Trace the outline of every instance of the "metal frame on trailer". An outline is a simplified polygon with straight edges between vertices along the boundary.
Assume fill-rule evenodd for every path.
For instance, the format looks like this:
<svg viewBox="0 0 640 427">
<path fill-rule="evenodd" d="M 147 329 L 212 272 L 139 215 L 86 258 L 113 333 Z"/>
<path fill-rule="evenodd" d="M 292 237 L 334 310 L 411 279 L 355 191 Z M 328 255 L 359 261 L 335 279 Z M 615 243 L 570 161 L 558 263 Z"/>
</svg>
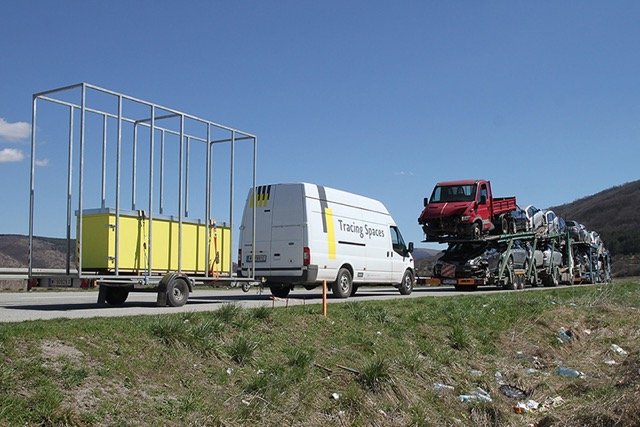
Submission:
<svg viewBox="0 0 640 427">
<path fill-rule="evenodd" d="M 189 146 L 195 142 L 206 144 L 205 227 L 206 243 L 210 238 L 209 225 L 212 221 L 212 151 L 215 144 L 230 144 L 229 189 L 229 225 L 231 230 L 229 247 L 232 252 L 233 245 L 235 172 L 235 145 L 245 140 L 252 143 L 252 186 L 255 193 L 256 186 L 257 139 L 255 135 L 229 127 L 170 108 L 86 83 L 80 83 L 33 94 L 32 102 L 30 195 L 29 200 L 29 255 L 28 278 L 42 277 L 42 273 L 33 268 L 33 251 L 36 168 L 37 127 L 38 123 L 37 108 L 39 102 L 47 102 L 69 108 L 69 124 L 67 159 L 68 167 L 67 177 L 66 230 L 67 249 L 65 277 L 94 280 L 101 283 L 132 283 L 152 286 L 160 282 L 161 276 L 152 272 L 152 253 L 154 206 L 154 172 L 156 133 L 160 133 L 159 187 L 157 192 L 159 199 L 158 213 L 162 215 L 164 210 L 165 150 L 165 135 L 172 134 L 179 138 L 178 219 L 178 273 L 182 273 L 182 234 L 183 220 L 189 215 Z M 107 192 L 107 136 L 109 120 L 117 120 L 116 134 L 115 197 L 115 268 L 113 274 L 100 274 L 82 269 L 82 222 L 84 210 L 85 148 L 87 143 L 85 133 L 88 113 L 102 117 L 102 140 L 101 207 L 106 208 Z M 149 128 L 149 152 L 148 211 L 149 229 L 146 243 L 148 249 L 146 272 L 142 275 L 122 274 L 119 267 L 120 217 L 123 211 L 121 197 L 123 123 L 132 124 L 134 129 L 131 180 L 131 210 L 136 210 L 138 127 Z M 208 265 L 210 258 L 209 245 L 205 244 L 205 259 L 207 263 L 203 276 L 195 278 L 191 282 L 231 281 L 248 283 L 255 281 L 255 260 L 250 277 L 238 278 L 233 271 L 233 253 L 229 254 L 229 277 L 210 275 Z M 72 232 L 74 167 L 78 167 L 76 255 L 77 270 L 71 267 L 72 249 Z M 87 94 L 94 92 L 115 99 L 117 103 L 117 114 L 87 104 Z M 138 118 L 126 116 L 123 111 L 123 101 L 130 102 L 149 110 L 148 117 Z M 184 128 L 186 120 L 206 127 L 206 136 L 190 133 Z M 179 118 L 179 131 L 162 125 L 162 121 L 171 118 Z M 74 133 L 79 133 L 77 164 L 74 164 Z M 227 135 L 221 139 L 212 140 L 212 131 L 221 132 Z M 73 117 L 79 111 L 80 121 L 77 130 Z M 72 95 L 79 95 L 80 102 L 72 102 L 67 99 Z M 252 245 L 255 246 L 255 227 L 253 227 Z M 253 225 L 257 221 L 253 210 Z"/>
</svg>

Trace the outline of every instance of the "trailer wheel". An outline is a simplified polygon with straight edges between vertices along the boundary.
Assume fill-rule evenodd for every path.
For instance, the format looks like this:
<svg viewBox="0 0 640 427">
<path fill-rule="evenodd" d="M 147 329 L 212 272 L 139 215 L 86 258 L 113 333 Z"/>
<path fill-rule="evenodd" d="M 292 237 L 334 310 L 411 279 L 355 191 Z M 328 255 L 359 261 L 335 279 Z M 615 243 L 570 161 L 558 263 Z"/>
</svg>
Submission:
<svg viewBox="0 0 640 427">
<path fill-rule="evenodd" d="M 352 288 L 352 278 L 351 274 L 349 270 L 345 268 L 341 268 L 338 273 L 337 277 L 335 281 L 332 285 L 332 292 L 335 297 L 340 298 L 347 298 L 351 294 Z"/>
<path fill-rule="evenodd" d="M 403 276 L 402 281 L 399 286 L 398 288 L 401 295 L 408 295 L 412 293 L 414 280 L 412 272 L 410 270 L 406 270 Z"/>
<path fill-rule="evenodd" d="M 108 286 L 105 290 L 105 300 L 107 304 L 117 306 L 124 304 L 128 296 L 129 292 L 129 288 L 123 287 L 116 287 Z"/>
<path fill-rule="evenodd" d="M 180 278 L 176 278 L 170 281 L 167 286 L 167 304 L 172 307 L 180 307 L 186 304 L 189 294 L 189 288 L 188 284 L 184 279 Z"/>
<path fill-rule="evenodd" d="M 557 266 L 552 268 L 552 270 L 550 274 L 546 275 L 544 282 L 544 286 L 547 287 L 557 287 L 559 283 L 559 269 Z"/>
<path fill-rule="evenodd" d="M 270 288 L 272 295 L 278 298 L 287 298 L 291 290 L 291 288 L 292 287 L 279 284 L 280 285 L 270 285 Z"/>
</svg>

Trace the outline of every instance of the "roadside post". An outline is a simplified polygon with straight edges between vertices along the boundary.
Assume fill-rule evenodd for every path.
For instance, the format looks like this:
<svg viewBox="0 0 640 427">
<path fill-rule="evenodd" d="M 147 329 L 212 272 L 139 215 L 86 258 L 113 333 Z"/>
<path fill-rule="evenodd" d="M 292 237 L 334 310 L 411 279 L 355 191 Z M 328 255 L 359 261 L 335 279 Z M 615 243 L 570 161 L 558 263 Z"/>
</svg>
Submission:
<svg viewBox="0 0 640 427">
<path fill-rule="evenodd" d="M 327 284 L 326 279 L 324 282 L 323 280 L 322 303 L 322 313 L 324 318 L 328 317 L 327 316 Z"/>
</svg>

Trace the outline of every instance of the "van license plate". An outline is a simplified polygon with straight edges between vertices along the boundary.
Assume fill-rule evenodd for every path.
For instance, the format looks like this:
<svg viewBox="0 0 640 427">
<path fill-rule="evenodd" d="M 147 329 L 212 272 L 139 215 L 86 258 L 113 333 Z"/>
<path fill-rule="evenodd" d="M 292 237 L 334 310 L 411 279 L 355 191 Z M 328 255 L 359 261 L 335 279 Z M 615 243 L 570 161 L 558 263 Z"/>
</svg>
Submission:
<svg viewBox="0 0 640 427">
<path fill-rule="evenodd" d="M 452 285 L 456 285 L 457 284 L 457 280 L 455 279 L 443 279 L 442 282 L 444 284 Z"/>
<path fill-rule="evenodd" d="M 266 262 L 267 258 L 267 256 L 265 255 L 256 255 L 256 262 Z M 248 262 L 252 262 L 252 255 L 248 255 L 246 261 Z"/>
</svg>

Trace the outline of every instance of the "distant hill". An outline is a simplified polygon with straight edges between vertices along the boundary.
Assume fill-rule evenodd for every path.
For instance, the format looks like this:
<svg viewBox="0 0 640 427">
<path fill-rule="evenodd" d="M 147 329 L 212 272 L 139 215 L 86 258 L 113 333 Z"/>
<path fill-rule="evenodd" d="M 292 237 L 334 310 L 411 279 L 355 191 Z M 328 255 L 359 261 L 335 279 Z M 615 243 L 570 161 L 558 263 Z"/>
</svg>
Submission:
<svg viewBox="0 0 640 427">
<path fill-rule="evenodd" d="M 413 254 L 416 271 L 418 276 L 431 276 L 433 269 L 433 267 L 436 261 L 441 255 L 442 251 L 437 250 L 433 249 L 419 248 L 415 248 Z"/>
<path fill-rule="evenodd" d="M 608 189 L 570 203 L 549 208 L 567 220 L 575 220 L 583 224 L 589 229 L 599 233 L 605 245 L 613 256 L 613 270 L 615 275 L 640 275 L 640 266 L 638 262 L 640 255 L 640 180 Z"/>
<path fill-rule="evenodd" d="M 56 238 L 34 237 L 34 253 L 33 268 L 66 268 L 66 263 L 67 243 L 66 239 Z M 23 268 L 28 267 L 28 236 L 18 235 L 0 235 L 0 268 Z M 72 254 L 71 265 L 75 266 L 75 240 L 71 241 L 71 250 Z"/>
</svg>

